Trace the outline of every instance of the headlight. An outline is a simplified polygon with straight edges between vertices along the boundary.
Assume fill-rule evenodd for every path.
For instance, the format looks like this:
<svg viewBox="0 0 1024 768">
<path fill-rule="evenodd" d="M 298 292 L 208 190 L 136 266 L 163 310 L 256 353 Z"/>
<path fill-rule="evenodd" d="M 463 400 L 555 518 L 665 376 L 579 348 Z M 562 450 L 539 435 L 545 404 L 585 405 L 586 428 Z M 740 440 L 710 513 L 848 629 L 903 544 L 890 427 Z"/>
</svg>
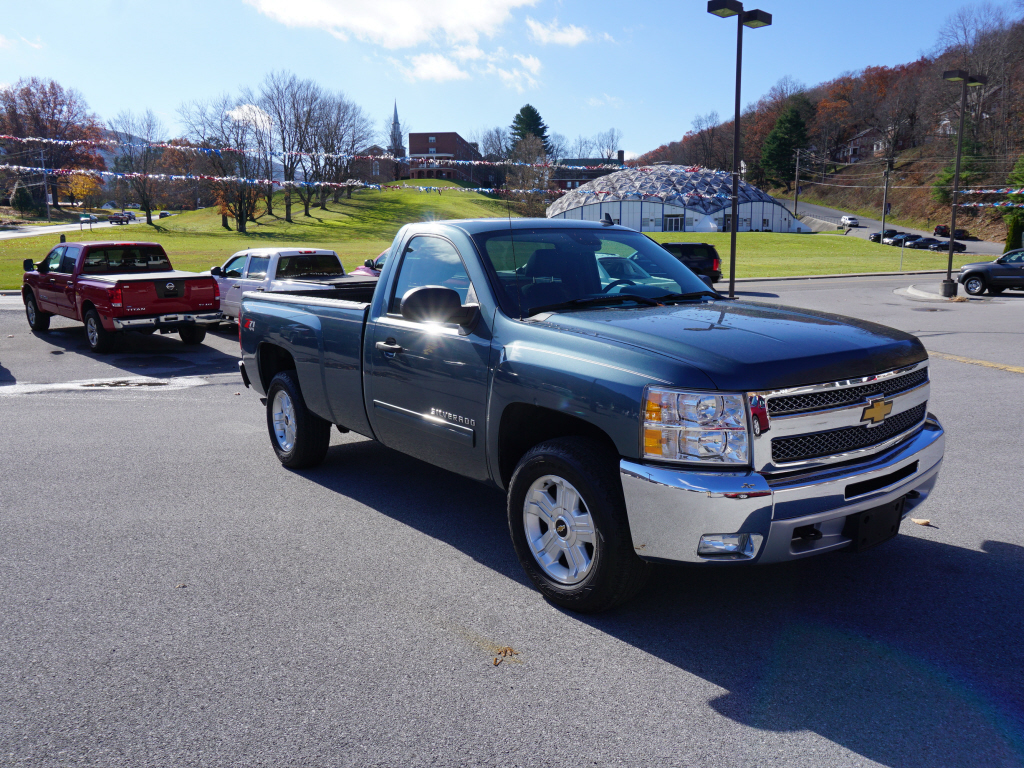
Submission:
<svg viewBox="0 0 1024 768">
<path fill-rule="evenodd" d="M 663 388 L 649 387 L 645 393 L 643 436 L 643 457 L 649 459 L 690 463 L 749 464 L 749 443 L 745 400 L 742 394 L 722 394 L 703 392 L 690 392 Z"/>
</svg>

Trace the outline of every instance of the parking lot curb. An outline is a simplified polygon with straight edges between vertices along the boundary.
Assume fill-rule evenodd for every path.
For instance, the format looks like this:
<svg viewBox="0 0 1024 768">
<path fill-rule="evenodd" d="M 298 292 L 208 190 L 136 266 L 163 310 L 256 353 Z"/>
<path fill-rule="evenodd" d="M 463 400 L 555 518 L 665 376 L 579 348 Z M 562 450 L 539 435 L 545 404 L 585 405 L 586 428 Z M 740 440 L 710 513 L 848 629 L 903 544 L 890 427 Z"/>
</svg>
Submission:
<svg viewBox="0 0 1024 768">
<path fill-rule="evenodd" d="M 737 278 L 734 282 L 782 281 L 820 279 L 836 279 L 875 276 L 904 276 L 938 274 L 945 274 L 946 270 L 927 270 L 923 271 L 883 272 L 837 274 L 769 277 Z M 728 281 L 724 276 L 721 282 Z"/>
</svg>

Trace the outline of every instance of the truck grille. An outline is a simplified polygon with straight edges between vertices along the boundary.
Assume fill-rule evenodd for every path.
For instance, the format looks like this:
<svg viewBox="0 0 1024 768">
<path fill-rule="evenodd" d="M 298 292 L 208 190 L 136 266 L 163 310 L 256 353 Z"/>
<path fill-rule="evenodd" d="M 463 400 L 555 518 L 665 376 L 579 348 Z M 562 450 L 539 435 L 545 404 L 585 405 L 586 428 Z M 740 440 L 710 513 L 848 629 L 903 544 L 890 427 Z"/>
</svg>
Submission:
<svg viewBox="0 0 1024 768">
<path fill-rule="evenodd" d="M 778 464 L 800 460 L 836 455 L 877 445 L 913 427 L 924 419 L 926 410 L 926 402 L 890 418 L 877 427 L 857 426 L 810 434 L 772 440 L 772 458 L 774 463 Z"/>
<path fill-rule="evenodd" d="M 771 399 L 767 403 L 768 412 L 772 416 L 812 410 L 818 410 L 836 407 L 867 400 L 879 396 L 891 396 L 915 388 L 928 380 L 927 367 L 902 376 L 873 382 L 865 385 Z M 870 431 L 876 431 L 884 427 L 880 427 Z"/>
</svg>

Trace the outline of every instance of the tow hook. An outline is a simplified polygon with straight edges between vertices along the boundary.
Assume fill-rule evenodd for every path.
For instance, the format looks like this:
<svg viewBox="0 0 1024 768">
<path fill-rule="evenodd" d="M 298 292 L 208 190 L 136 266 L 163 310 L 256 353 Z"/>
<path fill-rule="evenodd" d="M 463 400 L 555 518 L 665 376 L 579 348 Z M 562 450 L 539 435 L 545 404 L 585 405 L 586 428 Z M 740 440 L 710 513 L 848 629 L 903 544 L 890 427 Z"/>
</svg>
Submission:
<svg viewBox="0 0 1024 768">
<path fill-rule="evenodd" d="M 805 541 L 815 541 L 822 538 L 822 533 L 812 524 L 798 527 L 793 530 L 793 539 L 801 539 Z"/>
</svg>

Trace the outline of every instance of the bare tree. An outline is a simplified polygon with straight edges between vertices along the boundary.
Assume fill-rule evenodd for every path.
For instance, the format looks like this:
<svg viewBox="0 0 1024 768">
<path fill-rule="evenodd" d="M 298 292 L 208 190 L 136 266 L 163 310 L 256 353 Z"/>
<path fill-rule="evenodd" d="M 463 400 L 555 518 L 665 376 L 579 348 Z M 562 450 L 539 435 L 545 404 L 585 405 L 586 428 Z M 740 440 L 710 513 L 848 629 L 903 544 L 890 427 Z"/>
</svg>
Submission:
<svg viewBox="0 0 1024 768">
<path fill-rule="evenodd" d="M 709 168 L 715 167 L 715 146 L 722 121 L 716 111 L 712 111 L 704 115 L 697 115 L 691 122 L 699 153 L 699 164 L 704 167 Z"/>
<path fill-rule="evenodd" d="M 206 172 L 219 178 L 209 183 L 222 209 L 225 223 L 228 215 L 234 216 L 238 232 L 247 232 L 247 222 L 253 219 L 264 192 L 262 185 L 250 180 L 257 179 L 264 163 L 258 151 L 256 123 L 267 118 L 248 101 L 226 95 L 208 102 L 194 102 L 182 106 L 178 112 L 190 138 L 199 147 L 207 149 L 231 148 L 237 151 L 212 152 L 201 154 L 207 165 Z"/>
<path fill-rule="evenodd" d="M 596 134 L 594 138 L 594 143 L 601 157 L 608 159 L 615 158 L 620 147 L 622 136 L 622 132 L 615 128 L 611 128 L 606 131 Z"/>
<path fill-rule="evenodd" d="M 507 183 L 511 189 L 521 191 L 515 195 L 525 206 L 524 214 L 528 216 L 543 216 L 545 191 L 548 185 L 548 169 L 539 166 L 547 161 L 543 140 L 531 134 L 517 142 L 510 159 L 523 165 L 512 165 L 507 174 Z"/>
<path fill-rule="evenodd" d="M 143 114 L 135 114 L 128 110 L 122 111 L 109 124 L 109 129 L 121 144 L 118 164 L 124 172 L 132 174 L 128 182 L 146 216 L 146 222 L 151 225 L 154 198 L 157 192 L 157 183 L 150 177 L 156 170 L 163 151 L 151 145 L 163 142 L 165 129 L 161 122 L 151 110 L 147 109 Z"/>
<path fill-rule="evenodd" d="M 550 133 L 548 137 L 548 143 L 550 151 L 547 158 L 555 165 L 568 157 L 569 145 L 567 138 L 563 135 L 558 133 Z"/>
<path fill-rule="evenodd" d="M 595 150 L 595 143 L 593 139 L 579 134 L 572 142 L 568 150 L 570 156 L 574 158 L 589 158 Z"/>
</svg>

